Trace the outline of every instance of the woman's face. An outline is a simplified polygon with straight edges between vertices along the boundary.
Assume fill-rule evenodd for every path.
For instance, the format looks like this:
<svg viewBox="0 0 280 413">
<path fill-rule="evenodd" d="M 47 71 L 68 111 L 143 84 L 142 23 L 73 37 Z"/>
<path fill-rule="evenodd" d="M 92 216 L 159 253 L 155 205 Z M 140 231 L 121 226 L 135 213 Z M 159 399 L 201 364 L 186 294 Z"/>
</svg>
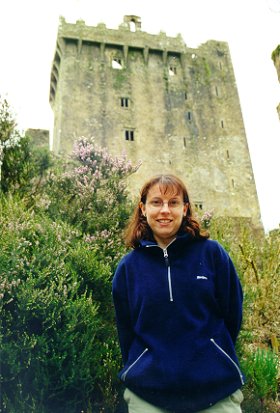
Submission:
<svg viewBox="0 0 280 413">
<path fill-rule="evenodd" d="M 155 239 L 159 246 L 165 247 L 175 238 L 183 219 L 187 212 L 188 204 L 184 203 L 182 193 L 176 194 L 172 187 L 164 194 L 162 193 L 158 184 L 154 184 L 148 192 L 146 202 L 145 204 L 141 202 L 140 207 L 144 216 L 146 216 L 148 224 L 152 231 Z"/>
</svg>

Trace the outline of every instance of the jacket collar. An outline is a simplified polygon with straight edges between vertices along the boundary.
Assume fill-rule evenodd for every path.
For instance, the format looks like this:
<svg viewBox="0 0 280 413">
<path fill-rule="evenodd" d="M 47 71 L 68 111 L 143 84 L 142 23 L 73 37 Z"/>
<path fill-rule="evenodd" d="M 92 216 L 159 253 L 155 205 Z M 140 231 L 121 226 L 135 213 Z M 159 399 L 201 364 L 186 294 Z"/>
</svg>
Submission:
<svg viewBox="0 0 280 413">
<path fill-rule="evenodd" d="M 177 244 L 183 242 L 190 242 L 193 238 L 190 234 L 186 233 L 178 233 L 175 240 L 171 243 L 172 245 Z M 158 246 L 158 245 L 155 240 L 147 240 L 143 239 L 139 241 L 139 246 L 141 247 Z"/>
</svg>

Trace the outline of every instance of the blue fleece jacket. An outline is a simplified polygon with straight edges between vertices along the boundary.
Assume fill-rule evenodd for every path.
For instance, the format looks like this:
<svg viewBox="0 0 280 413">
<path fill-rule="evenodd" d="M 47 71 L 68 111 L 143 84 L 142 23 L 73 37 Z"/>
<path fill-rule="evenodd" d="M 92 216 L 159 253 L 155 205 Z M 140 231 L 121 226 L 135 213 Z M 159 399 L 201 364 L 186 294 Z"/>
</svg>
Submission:
<svg viewBox="0 0 280 413">
<path fill-rule="evenodd" d="M 119 264 L 113 279 L 113 295 L 120 343 L 124 365 L 119 375 L 125 386 L 150 403 L 177 413 L 190 413 L 205 409 L 234 392 L 244 384 L 234 347 L 241 324 L 242 316 L 242 289 L 234 267 L 228 254 L 218 242 L 212 240 L 194 239 L 187 234 L 180 236 L 165 249 L 160 248 L 155 242 L 143 241 L 140 246 L 125 256 Z"/>
</svg>

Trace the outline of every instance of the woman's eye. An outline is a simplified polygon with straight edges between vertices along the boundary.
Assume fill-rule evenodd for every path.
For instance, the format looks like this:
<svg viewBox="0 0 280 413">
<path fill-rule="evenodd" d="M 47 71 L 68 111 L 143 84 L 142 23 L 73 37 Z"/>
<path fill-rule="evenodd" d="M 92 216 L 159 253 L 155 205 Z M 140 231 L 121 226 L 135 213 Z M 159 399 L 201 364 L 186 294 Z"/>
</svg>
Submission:
<svg viewBox="0 0 280 413">
<path fill-rule="evenodd" d="M 179 205 L 179 201 L 177 200 L 170 200 L 169 203 L 170 206 L 173 207 L 177 207 Z"/>
<path fill-rule="evenodd" d="M 161 201 L 157 200 L 154 200 L 151 202 L 153 206 L 160 206 L 161 205 Z"/>
</svg>

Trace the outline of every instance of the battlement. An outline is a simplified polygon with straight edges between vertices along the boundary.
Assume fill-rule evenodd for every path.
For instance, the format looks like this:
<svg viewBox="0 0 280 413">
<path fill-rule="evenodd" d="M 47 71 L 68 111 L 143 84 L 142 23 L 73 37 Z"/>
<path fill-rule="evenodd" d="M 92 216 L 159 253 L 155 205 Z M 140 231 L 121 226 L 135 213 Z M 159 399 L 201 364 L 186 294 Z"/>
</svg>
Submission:
<svg viewBox="0 0 280 413">
<path fill-rule="evenodd" d="M 105 48 L 117 48 L 123 52 L 124 60 L 124 64 L 127 64 L 127 57 L 130 50 L 136 49 L 142 52 L 146 63 L 148 62 L 149 53 L 161 53 L 163 60 L 167 59 L 168 54 L 179 56 L 185 52 L 186 47 L 180 34 L 176 38 L 168 37 L 163 31 L 158 35 L 153 35 L 140 31 L 141 25 L 141 19 L 137 16 L 124 16 L 124 22 L 120 25 L 118 30 L 107 28 L 104 23 L 100 23 L 95 27 L 87 26 L 83 20 L 78 20 L 75 24 L 67 23 L 64 17 L 60 17 L 60 24 L 58 29 L 57 44 L 51 75 L 50 102 L 52 103 L 55 93 L 58 76 L 61 57 L 68 45 L 72 45 L 76 50 L 79 56 L 83 46 L 96 46 L 100 48 L 101 54 L 101 59 L 104 59 L 104 52 Z M 136 31 L 131 30 L 131 22 L 135 23 Z"/>
<path fill-rule="evenodd" d="M 185 48 L 185 45 L 181 35 L 174 37 L 169 37 L 163 32 L 157 35 L 147 33 L 140 30 L 141 25 L 139 16 L 137 19 L 137 28 L 135 31 L 131 29 L 131 21 L 136 20 L 136 16 L 124 16 L 124 22 L 119 27 L 118 29 L 108 29 L 104 23 L 99 24 L 95 27 L 87 26 L 83 20 L 78 20 L 75 24 L 67 23 L 63 17 L 60 18 L 60 23 L 58 33 L 59 38 L 79 40 L 103 44 L 101 43 L 124 46 L 135 47 L 143 49 L 147 47 L 152 49 L 161 51 L 165 50 L 178 53 L 183 52 Z"/>
<path fill-rule="evenodd" d="M 197 57 L 200 49 L 204 54 L 207 49 L 210 52 L 214 50 L 221 56 L 228 54 L 228 45 L 224 42 L 209 41 L 197 49 L 191 48 L 187 48 L 181 35 L 179 34 L 175 37 L 168 37 L 165 32 L 161 32 L 157 35 L 147 33 L 140 30 L 141 26 L 141 19 L 137 16 L 124 16 L 124 20 L 117 30 L 107 28 L 104 23 L 100 23 L 95 27 L 87 26 L 83 20 L 78 20 L 75 24 L 71 23 L 67 23 L 64 17 L 60 17 L 60 24 L 58 29 L 57 44 L 51 73 L 50 104 L 54 99 L 58 77 L 61 57 L 68 46 L 72 46 L 76 52 L 78 57 L 81 53 L 83 47 L 93 46 L 100 48 L 100 59 L 104 61 L 105 53 L 105 49 L 114 49 L 119 51 L 123 65 L 127 66 L 129 52 L 137 50 L 143 54 L 145 64 L 148 64 L 149 54 L 159 54 L 164 64 L 166 65 L 170 57 L 182 59 L 187 55 L 191 55 L 193 59 Z M 131 28 L 131 22 L 135 23 L 135 32 Z"/>
</svg>

